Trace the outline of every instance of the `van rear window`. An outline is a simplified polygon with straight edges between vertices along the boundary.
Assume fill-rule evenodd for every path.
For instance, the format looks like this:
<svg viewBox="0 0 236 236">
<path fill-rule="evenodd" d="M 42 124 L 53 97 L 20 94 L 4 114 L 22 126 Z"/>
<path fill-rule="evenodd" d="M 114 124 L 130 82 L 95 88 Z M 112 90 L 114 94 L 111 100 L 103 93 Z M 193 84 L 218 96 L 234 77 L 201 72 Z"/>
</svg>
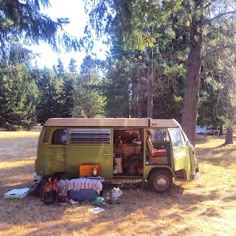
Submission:
<svg viewBox="0 0 236 236">
<path fill-rule="evenodd" d="M 70 130 L 70 143 L 73 144 L 110 144 L 111 140 L 111 131 L 108 129 L 74 129 Z"/>
<path fill-rule="evenodd" d="M 44 133 L 43 139 L 43 143 L 47 143 L 49 140 L 49 138 L 51 130 L 49 129 L 47 129 Z"/>
</svg>

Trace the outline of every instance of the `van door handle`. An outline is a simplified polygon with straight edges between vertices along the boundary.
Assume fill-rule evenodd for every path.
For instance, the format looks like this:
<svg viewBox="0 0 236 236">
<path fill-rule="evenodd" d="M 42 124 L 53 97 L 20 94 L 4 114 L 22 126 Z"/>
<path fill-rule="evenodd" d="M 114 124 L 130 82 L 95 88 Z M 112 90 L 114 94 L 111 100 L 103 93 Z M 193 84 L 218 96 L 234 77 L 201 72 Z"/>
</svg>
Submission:
<svg viewBox="0 0 236 236">
<path fill-rule="evenodd" d="M 104 155 L 105 159 L 107 159 L 111 156 L 110 155 L 109 153 L 105 153 Z"/>
</svg>

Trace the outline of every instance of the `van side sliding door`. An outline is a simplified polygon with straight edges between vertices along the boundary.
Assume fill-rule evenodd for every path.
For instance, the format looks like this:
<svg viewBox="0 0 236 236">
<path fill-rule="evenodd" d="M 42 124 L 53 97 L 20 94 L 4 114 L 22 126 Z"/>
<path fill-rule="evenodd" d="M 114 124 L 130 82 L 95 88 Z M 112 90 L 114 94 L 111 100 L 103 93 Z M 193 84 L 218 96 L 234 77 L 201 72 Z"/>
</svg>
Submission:
<svg viewBox="0 0 236 236">
<path fill-rule="evenodd" d="M 107 178 L 111 178 L 113 175 L 113 130 L 109 128 L 86 128 L 73 128 L 69 129 L 68 136 L 66 164 L 66 171 L 75 175 L 79 173 L 79 166 L 82 164 L 99 164 L 101 168 L 101 175 Z"/>
</svg>

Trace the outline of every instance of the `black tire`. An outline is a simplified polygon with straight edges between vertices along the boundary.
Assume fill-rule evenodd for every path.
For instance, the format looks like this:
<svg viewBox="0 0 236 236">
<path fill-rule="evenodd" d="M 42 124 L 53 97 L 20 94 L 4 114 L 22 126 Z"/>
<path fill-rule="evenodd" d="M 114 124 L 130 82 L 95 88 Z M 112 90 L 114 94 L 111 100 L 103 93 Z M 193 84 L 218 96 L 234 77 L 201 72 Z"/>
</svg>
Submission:
<svg viewBox="0 0 236 236">
<path fill-rule="evenodd" d="M 154 172 L 153 172 L 150 177 L 149 179 L 149 183 L 152 190 L 157 193 L 161 193 L 161 194 L 169 192 L 173 185 L 173 181 L 172 174 L 167 170 L 158 170 Z"/>
</svg>

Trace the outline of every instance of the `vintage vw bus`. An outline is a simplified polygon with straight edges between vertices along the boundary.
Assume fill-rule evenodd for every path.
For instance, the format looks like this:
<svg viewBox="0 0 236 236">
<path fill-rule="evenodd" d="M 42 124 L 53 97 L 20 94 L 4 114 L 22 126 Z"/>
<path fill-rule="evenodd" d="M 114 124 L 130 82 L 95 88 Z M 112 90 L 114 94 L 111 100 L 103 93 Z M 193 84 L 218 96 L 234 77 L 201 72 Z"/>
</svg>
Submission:
<svg viewBox="0 0 236 236">
<path fill-rule="evenodd" d="M 190 143 L 177 121 L 173 119 L 125 118 L 52 118 L 47 121 L 42 129 L 38 142 L 37 157 L 35 163 L 35 168 L 37 175 L 43 176 L 52 174 L 56 172 L 64 172 L 69 173 L 75 177 L 103 176 L 104 181 L 116 182 L 136 181 L 148 181 L 152 189 L 156 192 L 161 193 L 169 191 L 173 184 L 173 179 L 178 180 L 193 180 L 198 171 L 197 161 L 194 148 Z"/>
</svg>

